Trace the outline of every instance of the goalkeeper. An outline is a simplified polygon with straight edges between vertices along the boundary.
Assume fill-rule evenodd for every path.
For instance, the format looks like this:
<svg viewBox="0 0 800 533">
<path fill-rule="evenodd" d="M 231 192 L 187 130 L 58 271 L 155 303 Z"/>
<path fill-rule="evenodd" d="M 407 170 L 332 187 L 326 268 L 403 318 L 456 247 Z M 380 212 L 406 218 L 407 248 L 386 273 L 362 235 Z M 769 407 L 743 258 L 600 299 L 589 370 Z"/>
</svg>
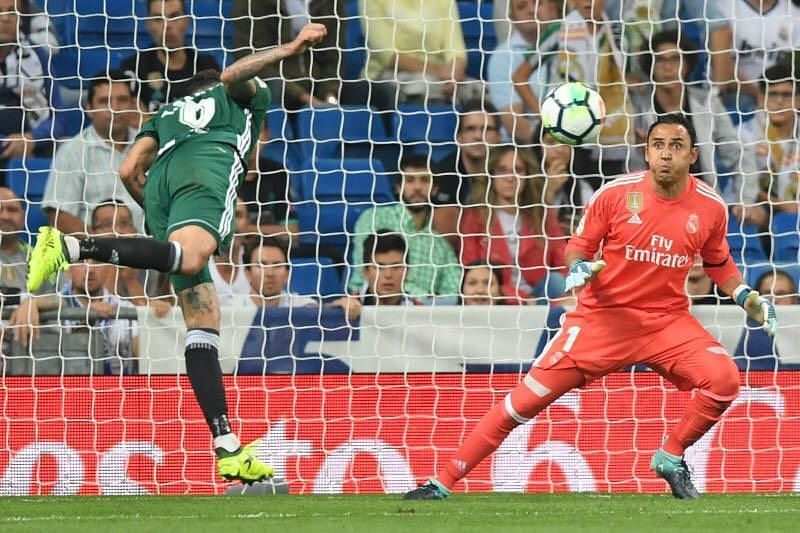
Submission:
<svg viewBox="0 0 800 533">
<path fill-rule="evenodd" d="M 320 24 L 307 24 L 292 42 L 242 58 L 220 73 L 212 70 L 201 71 L 191 80 L 191 95 L 163 107 L 144 127 L 120 168 L 120 176 L 133 197 L 144 207 L 147 226 L 155 239 L 133 238 L 75 238 L 50 227 L 41 228 L 29 262 L 28 288 L 32 293 L 47 279 L 74 262 L 89 259 L 142 269 L 154 269 L 169 273 L 182 310 L 187 329 L 185 356 L 187 373 L 195 395 L 213 435 L 219 474 L 226 479 L 250 483 L 273 476 L 273 468 L 254 457 L 252 445 L 242 447 L 228 420 L 225 393 L 218 357 L 220 318 L 219 304 L 207 263 L 211 255 L 228 247 L 234 232 L 237 191 L 247 170 L 249 155 L 256 142 L 271 96 L 266 84 L 254 76 L 266 66 L 303 51 L 324 39 L 327 30 Z"/>
<path fill-rule="evenodd" d="M 661 116 L 649 129 L 646 148 L 649 170 L 615 179 L 597 191 L 589 203 L 584 217 L 567 247 L 565 262 L 571 266 L 566 283 L 567 291 L 585 285 L 575 311 L 567 313 L 561 327 L 521 383 L 487 413 L 436 477 L 406 495 L 407 499 L 444 499 L 455 484 L 498 447 L 514 428 L 530 420 L 566 392 L 628 365 L 646 364 L 683 390 L 697 390 L 687 409 L 652 458 L 650 468 L 667 482 L 676 498 L 695 499 L 699 497 L 683 458 L 684 450 L 701 438 L 719 419 L 739 393 L 739 371 L 723 348 L 689 312 L 684 282 L 698 252 L 710 277 L 772 336 L 777 328 L 775 309 L 770 302 L 746 285 L 731 256 L 726 239 L 727 206 L 711 187 L 689 174 L 689 168 L 697 159 L 696 135 L 691 123 L 681 114 Z M 603 259 L 594 260 L 599 249 Z"/>
</svg>

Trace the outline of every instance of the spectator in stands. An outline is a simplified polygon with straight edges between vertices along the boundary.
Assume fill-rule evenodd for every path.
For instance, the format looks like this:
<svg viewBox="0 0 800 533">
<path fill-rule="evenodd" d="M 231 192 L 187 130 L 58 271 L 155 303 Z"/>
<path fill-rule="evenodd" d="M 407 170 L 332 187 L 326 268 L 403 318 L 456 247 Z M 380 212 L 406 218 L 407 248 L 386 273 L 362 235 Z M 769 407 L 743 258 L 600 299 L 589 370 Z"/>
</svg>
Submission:
<svg viewBox="0 0 800 533">
<path fill-rule="evenodd" d="M 419 305 L 405 294 L 403 286 L 407 271 L 406 258 L 406 243 L 402 235 L 385 230 L 379 230 L 375 234 L 369 235 L 364 243 L 363 254 L 365 284 L 357 293 L 360 302 L 364 305 L 380 306 Z"/>
<path fill-rule="evenodd" d="M 186 0 L 148 0 L 148 16 L 145 25 L 155 44 L 155 48 L 140 51 L 122 62 L 121 67 L 131 77 L 139 81 L 139 102 L 146 112 L 153 113 L 166 103 L 186 95 L 186 88 L 190 80 L 196 73 L 206 69 L 220 69 L 214 56 L 199 53 L 186 43 L 188 31 L 191 21 L 186 12 Z"/>
<path fill-rule="evenodd" d="M 581 81 L 597 88 L 605 103 L 606 109 L 606 119 L 598 140 L 600 146 L 576 149 L 576 156 L 574 160 L 574 172 L 580 176 L 586 176 L 594 189 L 600 188 L 605 179 L 626 173 L 628 168 L 629 145 L 634 142 L 630 120 L 631 109 L 630 102 L 626 95 L 624 56 L 622 50 L 628 50 L 623 37 L 613 30 L 617 25 L 608 19 L 604 13 L 605 0 L 575 1 L 575 7 L 560 25 L 557 39 L 561 46 L 559 57 L 551 62 L 549 78 L 553 83 L 564 80 Z M 514 85 L 522 98 L 527 98 L 523 90 L 529 88 L 526 83 Z M 532 110 L 534 101 L 525 103 Z"/>
<path fill-rule="evenodd" d="M 506 41 L 501 41 L 494 53 L 489 57 L 487 71 L 488 89 L 491 100 L 501 113 L 502 123 L 512 139 L 530 143 L 533 136 L 534 126 L 525 111 L 539 113 L 538 103 L 549 89 L 549 82 L 547 74 L 549 62 L 556 58 L 558 53 L 558 23 L 556 18 L 561 16 L 561 2 L 557 0 L 507 0 L 508 6 L 512 29 Z M 515 92 L 515 84 L 520 86 Z M 525 98 L 520 97 L 524 92 Z"/>
<path fill-rule="evenodd" d="M 479 260 L 487 261 L 501 269 L 503 295 L 525 303 L 534 298 L 557 298 L 563 294 L 564 282 L 563 269 L 566 240 L 554 212 L 544 206 L 546 178 L 542 175 L 538 162 L 526 151 L 510 144 L 491 148 L 487 176 L 476 180 L 472 190 L 471 207 L 464 212 L 459 230 L 462 237 L 461 260 L 466 265 Z"/>
<path fill-rule="evenodd" d="M 364 76 L 370 81 L 383 82 L 393 88 L 391 92 L 397 95 L 400 102 L 419 103 L 427 101 L 452 101 L 455 95 L 459 101 L 467 101 L 476 84 L 466 83 L 467 53 L 455 0 L 359 0 L 367 47 L 367 60 Z"/>
<path fill-rule="evenodd" d="M 505 300 L 502 295 L 501 289 L 502 283 L 502 278 L 500 272 L 484 260 L 477 260 L 465 266 L 462 277 L 460 301 L 462 305 L 487 305 L 504 304 Z"/>
<path fill-rule="evenodd" d="M 555 210 L 565 235 L 572 234 L 582 214 L 583 208 L 593 194 L 593 190 L 586 180 L 580 179 L 571 173 L 573 156 L 573 149 L 569 146 L 557 141 L 539 125 L 534 131 L 532 152 L 536 160 L 541 161 L 542 171 L 546 178 L 544 197 L 544 204 Z"/>
<path fill-rule="evenodd" d="M 110 374 L 135 373 L 138 353 L 138 326 L 136 320 L 120 319 L 116 318 L 119 308 L 132 308 L 133 304 L 123 300 L 109 292 L 105 285 L 114 266 L 106 264 L 99 264 L 90 260 L 70 265 L 68 280 L 59 292 L 59 297 L 55 299 L 26 299 L 31 308 L 25 314 L 19 313 L 25 321 L 18 322 L 19 327 L 15 332 L 14 337 L 25 346 L 38 338 L 40 329 L 39 312 L 54 309 L 77 308 L 96 313 L 101 318 L 92 325 L 103 336 L 104 351 L 101 355 L 104 359 L 105 372 Z M 64 333 L 69 334 L 71 327 L 79 327 L 86 323 L 70 320 L 62 323 Z M 27 333 L 19 334 L 22 330 Z"/>
<path fill-rule="evenodd" d="M 249 246 L 245 251 L 245 256 L 251 289 L 251 293 L 245 297 L 237 296 L 233 298 L 235 306 L 254 307 L 294 307 L 321 306 L 320 302 L 310 297 L 298 295 L 288 292 L 288 284 L 290 269 L 286 246 L 281 240 L 270 237 L 263 237 L 257 245 Z M 349 319 L 354 320 L 360 315 L 361 305 L 357 298 L 348 296 L 343 296 L 324 306 L 342 308 Z"/>
<path fill-rule="evenodd" d="M 636 54 L 649 51 L 648 44 L 655 33 L 666 30 L 676 30 L 681 26 L 681 35 L 692 35 L 695 41 L 705 43 L 709 55 L 711 71 L 709 77 L 704 60 L 691 78 L 693 81 L 710 79 L 715 87 L 722 91 L 732 86 L 733 76 L 733 63 L 730 52 L 732 48 L 732 35 L 731 28 L 720 8 L 721 2 L 707 0 L 695 1 L 663 0 L 606 0 L 604 11 L 609 19 L 621 25 L 617 31 L 625 32 L 629 50 Z M 650 73 L 641 69 L 640 62 L 636 58 L 628 64 L 629 69 L 628 78 L 631 83 L 650 81 Z M 636 90 L 637 86 L 631 85 L 629 90 Z"/>
<path fill-rule="evenodd" d="M 33 45 L 25 36 L 20 34 L 20 12 L 22 5 L 21 0 L 0 0 L 0 64 L 3 74 L 0 78 L 0 138 L 0 161 L 37 155 L 50 157 L 54 140 L 62 137 L 65 127 L 61 114 L 56 114 L 53 109 L 61 106 L 60 92 L 49 72 L 49 56 L 46 47 Z"/>
<path fill-rule="evenodd" d="M 257 237 L 257 233 L 250 233 L 251 225 L 246 206 L 240 198 L 236 205 L 235 219 L 236 223 L 236 230 L 230 246 L 227 250 L 221 250 L 216 257 L 211 257 L 209 261 L 209 269 L 219 300 L 220 305 L 225 306 L 231 305 L 238 296 L 249 296 L 251 288 L 247 273 L 247 269 L 244 264 L 245 240 L 250 235 Z"/>
<path fill-rule="evenodd" d="M 249 0 L 235 0 L 232 7 L 234 57 L 238 59 L 257 50 L 268 48 L 289 42 L 295 38 L 305 23 L 312 22 L 323 24 L 327 29 L 327 35 L 321 43 L 303 53 L 285 59 L 279 64 L 268 66 L 260 75 L 268 84 L 272 93 L 273 101 L 289 109 L 295 109 L 309 105 L 317 107 L 342 104 L 363 104 L 369 102 L 379 108 L 388 108 L 389 102 L 379 94 L 372 95 L 377 99 L 370 101 L 370 90 L 365 82 L 353 80 L 343 81 L 341 74 L 344 24 L 358 24 L 357 20 L 347 21 L 343 18 L 344 2 L 325 0 L 291 1 L 263 0 L 254 3 Z"/>
<path fill-rule="evenodd" d="M 107 278 L 107 288 L 114 295 L 137 306 L 150 307 L 155 315 L 159 317 L 164 317 L 174 304 L 174 300 L 168 290 L 164 290 L 163 275 L 155 270 L 141 270 L 124 267 L 115 267 Z M 113 236 L 130 235 L 137 233 L 133 221 L 133 215 L 129 206 L 120 200 L 110 198 L 100 202 L 94 209 L 91 216 L 91 233 L 95 235 Z"/>
<path fill-rule="evenodd" d="M 284 236 L 295 235 L 300 231 L 297 222 L 293 217 L 291 191 L 286 170 L 283 162 L 270 159 L 265 156 L 263 150 L 263 145 L 267 143 L 270 137 L 269 125 L 265 124 L 259 136 L 259 145 L 251 151 L 247 176 L 239 191 L 241 201 L 245 206 L 249 219 L 255 222 L 260 232 L 265 235 Z"/>
<path fill-rule="evenodd" d="M 26 342 L 32 331 L 27 325 L 31 314 L 38 321 L 38 311 L 33 299 L 27 293 L 26 283 L 28 270 L 27 265 L 29 246 L 19 239 L 25 230 L 25 216 L 22 202 L 11 189 L 0 187 L 0 310 L 9 307 L 18 306 L 12 314 L 7 325 L 13 328 L 13 335 L 15 339 Z M 37 291 L 36 301 L 48 300 L 51 307 L 57 306 L 54 287 L 49 281 Z"/>
<path fill-rule="evenodd" d="M 405 284 L 405 292 L 409 297 L 424 303 L 454 303 L 458 294 L 461 274 L 460 265 L 451 245 L 433 228 L 431 219 L 432 209 L 431 198 L 436 196 L 437 188 L 433 183 L 427 156 L 415 154 L 403 158 L 400 164 L 401 177 L 397 188 L 401 201 L 394 204 L 377 206 L 366 210 L 359 217 L 356 223 L 352 240 L 352 262 L 363 261 L 364 240 L 379 229 L 384 229 L 401 234 L 405 239 L 408 247 L 407 256 L 408 269 Z M 364 284 L 362 269 L 365 265 L 358 263 L 354 265 L 349 284 L 350 293 L 358 291 Z"/>
<path fill-rule="evenodd" d="M 769 215 L 772 211 L 797 213 L 800 200 L 798 193 L 798 181 L 800 177 L 800 121 L 797 116 L 800 105 L 800 82 L 793 76 L 790 68 L 779 64 L 766 70 L 765 80 L 761 82 L 764 104 L 764 109 L 756 113 L 753 119 L 741 126 L 741 142 L 746 145 L 755 145 L 755 163 L 760 176 L 758 199 L 762 204 L 756 208 L 747 210 L 745 214 L 745 221 L 756 225 L 763 230 L 769 226 Z"/>
<path fill-rule="evenodd" d="M 790 0 L 729 0 L 722 2 L 707 2 L 707 4 L 717 4 L 722 18 L 732 27 L 732 43 L 727 52 L 733 63 L 741 89 L 759 98 L 758 82 L 764 76 L 765 70 L 777 65 L 791 66 L 794 51 L 800 48 L 800 8 L 791 4 Z"/>
<path fill-rule="evenodd" d="M 450 240 L 453 245 L 458 246 L 457 226 L 462 207 L 468 202 L 471 183 L 475 177 L 485 175 L 488 155 L 488 146 L 499 144 L 501 123 L 496 110 L 491 103 L 478 100 L 473 100 L 466 103 L 459 114 L 458 127 L 456 137 L 457 151 L 434 164 L 434 180 L 436 188 L 434 199 L 436 206 L 433 224 L 436 231 Z"/>
<path fill-rule="evenodd" d="M 646 144 L 646 131 L 659 115 L 680 112 L 691 118 L 698 135 L 699 157 L 689 171 L 718 190 L 730 205 L 753 205 L 757 200 L 756 168 L 754 161 L 752 145 L 742 145 L 737 131 L 716 91 L 703 84 L 687 84 L 697 58 L 698 49 L 676 30 L 667 30 L 654 35 L 646 52 L 641 57 L 642 69 L 652 81 L 642 89 L 631 93 L 635 116 L 633 120 L 634 129 L 639 146 Z M 646 168 L 643 148 L 631 153 L 631 169 Z M 731 173 L 723 189 L 719 176 L 727 172 Z"/>
<path fill-rule="evenodd" d="M 747 327 L 744 331 L 734 352 L 734 359 L 740 369 L 745 370 L 775 370 L 780 363 L 780 359 L 775 339 L 767 335 L 760 325 L 748 318 Z M 759 277 L 754 286 L 759 293 L 773 300 L 774 305 L 798 305 L 798 293 L 796 281 L 788 272 L 776 268 L 774 272 L 768 272 Z"/>
<path fill-rule="evenodd" d="M 137 364 L 135 360 L 138 356 L 138 321 L 115 318 L 119 308 L 133 308 L 133 304 L 110 293 L 106 287 L 107 281 L 114 269 L 113 265 L 96 263 L 91 260 L 71 265 L 69 272 L 70 281 L 66 283 L 60 292 L 62 299 L 61 307 L 87 309 L 96 313 L 102 319 L 93 325 L 103 337 L 104 345 L 104 365 L 106 374 L 136 373 Z M 81 326 L 79 322 L 66 321 L 63 326 Z M 64 332 L 69 334 L 69 327 Z"/>
<path fill-rule="evenodd" d="M 690 270 L 686 280 L 686 292 L 689 297 L 691 305 L 705 305 L 734 304 L 733 300 L 729 297 L 724 295 L 719 292 L 718 288 L 711 278 L 707 275 L 702 265 L 702 260 L 698 256 L 694 265 Z"/>
<path fill-rule="evenodd" d="M 21 241 L 20 237 L 24 231 L 25 214 L 21 201 L 11 189 L 0 187 L 0 307 L 19 305 L 21 296 L 26 292 L 27 266 L 27 257 L 29 246 Z"/>
<path fill-rule="evenodd" d="M 787 271 L 776 268 L 774 272 L 768 272 L 759 277 L 756 286 L 760 294 L 771 297 L 775 305 L 796 305 L 800 302 L 800 298 L 795 280 Z"/>
<path fill-rule="evenodd" d="M 34 46 L 46 46 L 51 55 L 57 55 L 59 50 L 59 37 L 55 29 L 51 23 L 48 14 L 42 9 L 42 5 L 38 2 L 34 0 L 21 0 L 21 31 Z"/>
<path fill-rule="evenodd" d="M 119 69 L 96 74 L 89 83 L 89 94 L 86 108 L 92 123 L 77 135 L 63 144 L 56 153 L 44 193 L 43 207 L 52 225 L 65 233 L 87 233 L 91 227 L 91 214 L 96 205 L 110 198 L 120 199 L 128 206 L 133 214 L 134 226 L 138 232 L 142 232 L 142 210 L 128 192 L 119 177 L 119 166 L 136 136 L 136 131 L 128 125 L 127 115 L 136 109 L 130 77 Z"/>
</svg>

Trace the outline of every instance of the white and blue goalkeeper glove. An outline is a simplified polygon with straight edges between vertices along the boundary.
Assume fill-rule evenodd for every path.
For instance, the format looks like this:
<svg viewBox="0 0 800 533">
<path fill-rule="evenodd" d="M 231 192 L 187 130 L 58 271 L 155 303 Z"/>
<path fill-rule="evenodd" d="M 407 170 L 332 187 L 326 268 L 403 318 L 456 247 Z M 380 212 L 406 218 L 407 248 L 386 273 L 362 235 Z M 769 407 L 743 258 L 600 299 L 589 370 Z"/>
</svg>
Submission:
<svg viewBox="0 0 800 533">
<path fill-rule="evenodd" d="M 758 291 L 752 289 L 745 285 L 741 285 L 733 291 L 733 296 L 736 303 L 745 310 L 748 316 L 755 321 L 762 324 L 763 329 L 771 336 L 775 335 L 778 326 L 776 312 L 774 305 L 771 301 L 760 295 Z"/>
<path fill-rule="evenodd" d="M 565 292 L 569 292 L 575 288 L 581 287 L 593 279 L 601 271 L 607 266 L 603 260 L 591 261 L 577 259 L 570 265 L 568 275 L 565 284 Z"/>
</svg>

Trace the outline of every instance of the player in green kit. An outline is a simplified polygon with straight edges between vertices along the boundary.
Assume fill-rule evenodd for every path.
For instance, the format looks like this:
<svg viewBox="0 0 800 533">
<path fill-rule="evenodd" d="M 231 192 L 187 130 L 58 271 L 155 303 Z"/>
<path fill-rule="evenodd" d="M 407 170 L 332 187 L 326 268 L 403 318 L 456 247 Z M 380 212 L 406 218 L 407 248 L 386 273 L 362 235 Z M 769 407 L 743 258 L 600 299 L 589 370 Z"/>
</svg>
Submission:
<svg viewBox="0 0 800 533">
<path fill-rule="evenodd" d="M 183 313 L 187 329 L 185 356 L 187 373 L 195 395 L 213 435 L 219 474 L 226 479 L 251 483 L 273 476 L 273 468 L 255 458 L 251 445 L 242 447 L 228 422 L 225 392 L 218 357 L 220 318 L 219 304 L 207 263 L 212 254 L 227 248 L 235 228 L 234 216 L 238 189 L 246 173 L 249 154 L 254 147 L 271 98 L 265 83 L 255 76 L 266 66 L 303 51 L 324 39 L 327 30 L 320 24 L 307 24 L 292 42 L 242 58 L 220 73 L 202 70 L 191 81 L 192 94 L 163 107 L 143 128 L 120 168 L 120 176 L 133 197 L 144 207 L 147 226 L 154 238 L 76 238 L 49 227 L 41 227 L 29 263 L 28 289 L 33 292 L 45 281 L 74 262 L 90 259 L 134 268 L 153 269 L 169 273 Z"/>
</svg>

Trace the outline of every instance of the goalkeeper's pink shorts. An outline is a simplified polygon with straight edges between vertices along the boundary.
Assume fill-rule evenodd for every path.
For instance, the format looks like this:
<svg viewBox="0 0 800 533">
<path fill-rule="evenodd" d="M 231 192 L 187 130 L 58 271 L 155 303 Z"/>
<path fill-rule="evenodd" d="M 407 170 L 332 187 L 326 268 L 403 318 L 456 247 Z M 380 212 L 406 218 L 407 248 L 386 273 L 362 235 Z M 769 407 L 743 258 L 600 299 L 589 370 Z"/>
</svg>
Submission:
<svg viewBox="0 0 800 533">
<path fill-rule="evenodd" d="M 530 372 L 538 370 L 576 368 L 585 376 L 586 383 L 620 369 L 637 364 L 648 365 L 682 390 L 691 390 L 717 373 L 729 376 L 737 369 L 724 347 L 688 312 L 650 313 L 627 309 L 604 309 L 600 310 L 577 310 L 566 314 L 562 320 L 562 327 L 548 344 Z"/>
</svg>

